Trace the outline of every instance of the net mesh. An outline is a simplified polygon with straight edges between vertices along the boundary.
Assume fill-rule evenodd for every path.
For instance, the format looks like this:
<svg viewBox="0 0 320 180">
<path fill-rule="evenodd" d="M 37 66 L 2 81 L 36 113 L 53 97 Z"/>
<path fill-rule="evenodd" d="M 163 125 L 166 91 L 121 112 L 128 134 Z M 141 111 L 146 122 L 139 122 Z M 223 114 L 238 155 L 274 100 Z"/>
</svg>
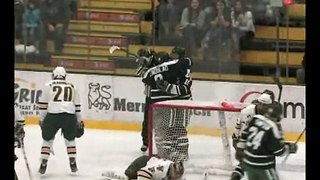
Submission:
<svg viewBox="0 0 320 180">
<path fill-rule="evenodd" d="M 230 109 L 215 105 L 204 106 L 195 102 L 179 102 L 182 103 L 170 102 L 160 103 L 162 106 L 152 106 L 152 125 L 148 127 L 152 129 L 152 143 L 154 147 L 150 149 L 150 154 L 156 154 L 161 157 L 175 161 L 185 161 L 186 167 L 193 173 L 197 172 L 202 173 L 205 171 L 212 174 L 229 174 L 229 172 L 233 166 L 231 148 L 229 143 L 232 131 L 237 118 L 239 115 L 240 109 L 234 109 L 230 113 Z M 213 171 L 213 169 L 217 169 L 219 171 Z"/>
</svg>

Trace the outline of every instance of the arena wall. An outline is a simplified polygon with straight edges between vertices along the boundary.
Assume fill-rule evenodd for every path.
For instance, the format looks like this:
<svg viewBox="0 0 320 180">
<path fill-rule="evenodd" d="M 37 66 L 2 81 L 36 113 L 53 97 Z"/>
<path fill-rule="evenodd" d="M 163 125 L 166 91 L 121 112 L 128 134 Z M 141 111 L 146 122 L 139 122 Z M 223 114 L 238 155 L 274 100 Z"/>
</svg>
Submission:
<svg viewBox="0 0 320 180">
<path fill-rule="evenodd" d="M 144 95 L 144 85 L 139 77 L 112 76 L 100 75 L 68 74 L 67 80 L 73 83 L 78 89 L 81 97 L 82 109 L 82 117 L 84 118 L 86 128 L 121 130 L 140 131 L 143 118 L 145 96 Z M 242 100 L 246 103 L 250 102 L 259 95 L 254 91 L 262 91 L 266 89 L 273 90 L 277 96 L 278 90 L 277 85 L 269 84 L 235 83 L 229 82 L 201 81 L 194 80 L 192 88 L 193 96 L 193 101 L 210 101 L 219 102 L 223 101 L 238 102 Z M 51 80 L 51 73 L 47 72 L 15 71 L 15 101 L 20 107 L 26 119 L 26 124 L 38 124 L 38 120 L 39 114 L 37 104 L 38 99 L 41 93 L 41 88 L 47 81 Z M 281 102 L 284 106 L 284 118 L 282 121 L 286 139 L 295 141 L 305 126 L 305 121 L 306 117 L 305 112 L 305 86 L 294 86 L 284 85 L 282 95 Z M 219 125 L 216 112 L 199 110 L 193 110 L 193 115 L 198 124 L 200 129 L 190 129 L 189 133 L 204 132 L 209 135 L 219 136 Z M 227 125 L 230 132 L 232 131 L 235 121 L 235 117 L 228 120 Z M 304 135 L 300 141 L 305 141 Z"/>
</svg>

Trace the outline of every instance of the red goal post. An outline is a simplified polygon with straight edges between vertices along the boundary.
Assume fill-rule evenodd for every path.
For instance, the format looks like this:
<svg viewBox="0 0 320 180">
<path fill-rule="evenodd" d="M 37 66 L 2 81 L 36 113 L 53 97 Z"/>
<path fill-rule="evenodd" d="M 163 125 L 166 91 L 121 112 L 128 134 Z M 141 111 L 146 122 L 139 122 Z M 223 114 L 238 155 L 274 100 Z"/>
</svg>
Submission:
<svg viewBox="0 0 320 180">
<path fill-rule="evenodd" d="M 209 126 L 215 123 L 216 128 L 220 129 L 223 149 L 221 154 L 224 160 L 224 167 L 213 167 L 219 169 L 228 169 L 232 168 L 231 151 L 229 140 L 230 135 L 227 134 L 227 119 L 231 119 L 234 122 L 238 116 L 242 108 L 248 105 L 247 103 L 235 103 L 202 101 L 184 100 L 171 100 L 167 101 L 159 102 L 150 105 L 148 113 L 148 135 L 149 155 L 158 154 L 174 161 L 178 159 L 174 158 L 172 159 L 172 149 L 179 149 L 179 143 L 175 143 L 176 139 L 182 138 L 184 136 L 189 136 L 189 130 L 191 131 L 195 130 L 204 131 L 205 126 Z M 195 116 L 194 111 L 210 112 L 211 117 L 193 118 L 192 116 Z M 192 147 L 194 143 L 189 141 L 181 141 L 181 144 L 187 144 L 191 147 L 187 150 L 206 148 L 208 147 Z M 182 127 L 176 124 L 183 122 L 188 133 L 185 132 Z M 192 160 L 193 157 L 188 157 L 181 160 Z M 209 120 L 201 122 L 206 118 Z M 230 126 L 235 126 L 233 122 Z M 200 139 L 204 139 L 202 135 Z M 167 150 L 163 148 L 167 146 Z M 216 147 L 210 147 L 214 149 Z M 181 154 L 179 156 L 180 159 Z"/>
</svg>

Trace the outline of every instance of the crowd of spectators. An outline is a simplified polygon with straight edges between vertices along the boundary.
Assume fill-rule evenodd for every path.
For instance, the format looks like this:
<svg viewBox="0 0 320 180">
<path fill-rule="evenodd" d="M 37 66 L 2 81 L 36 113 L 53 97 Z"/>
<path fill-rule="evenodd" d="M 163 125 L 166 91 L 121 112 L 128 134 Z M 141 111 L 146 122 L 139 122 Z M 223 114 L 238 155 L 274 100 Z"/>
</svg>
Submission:
<svg viewBox="0 0 320 180">
<path fill-rule="evenodd" d="M 258 21 L 265 23 L 269 23 L 275 20 L 273 10 L 270 6 L 270 0 L 158 0 L 159 4 L 156 9 L 156 38 L 159 43 L 167 42 L 171 44 L 183 46 L 187 49 L 188 55 L 199 59 L 206 60 L 226 59 L 227 60 L 239 60 L 239 53 L 242 45 L 255 37 L 255 28 L 254 24 Z M 170 43 L 173 39 L 176 43 Z"/>
<path fill-rule="evenodd" d="M 42 54 L 48 54 L 47 44 L 48 40 L 53 40 L 54 44 L 54 54 L 61 54 L 63 51 L 65 36 L 67 31 L 70 18 L 76 18 L 77 0 L 24 0 L 14 0 L 15 6 L 15 39 L 19 41 L 19 45 L 16 46 L 16 52 L 20 52 L 18 47 L 22 47 L 26 46 L 29 50 L 31 46 L 35 50 L 31 53 Z"/>
</svg>

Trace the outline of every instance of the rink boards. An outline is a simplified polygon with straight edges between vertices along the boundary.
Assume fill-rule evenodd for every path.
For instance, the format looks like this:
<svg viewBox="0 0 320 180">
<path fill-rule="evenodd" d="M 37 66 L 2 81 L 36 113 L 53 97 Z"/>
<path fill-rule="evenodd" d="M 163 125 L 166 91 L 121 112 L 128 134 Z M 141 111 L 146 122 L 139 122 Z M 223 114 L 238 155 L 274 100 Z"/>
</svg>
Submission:
<svg viewBox="0 0 320 180">
<path fill-rule="evenodd" d="M 145 104 L 144 85 L 139 77 L 110 76 L 104 75 L 96 75 L 68 74 L 67 80 L 75 85 L 79 91 L 82 105 L 81 109 L 83 118 L 87 128 L 118 130 L 140 131 Z M 199 81 L 194 80 L 192 85 L 193 101 L 208 101 L 219 102 L 224 101 L 235 102 L 244 101 L 245 103 L 249 102 L 258 96 L 257 92 L 267 89 L 273 90 L 277 97 L 278 91 L 278 86 L 271 84 L 233 83 L 229 82 Z M 51 73 L 45 72 L 19 71 L 15 71 L 15 101 L 20 107 L 26 119 L 27 124 L 38 124 L 38 111 L 37 102 L 41 92 L 41 87 L 51 79 Z M 285 133 L 286 139 L 294 141 L 305 127 L 305 121 L 306 117 L 305 112 L 305 86 L 290 86 L 284 85 L 281 100 L 281 102 L 284 106 L 284 119 L 282 120 Z M 207 135 L 219 136 L 219 125 L 217 112 L 204 110 L 192 110 L 192 120 L 196 125 L 189 128 L 189 133 L 195 133 L 200 132 Z M 237 114 L 227 114 L 227 125 L 230 132 L 232 131 Z M 301 141 L 305 140 L 304 135 Z"/>
</svg>

